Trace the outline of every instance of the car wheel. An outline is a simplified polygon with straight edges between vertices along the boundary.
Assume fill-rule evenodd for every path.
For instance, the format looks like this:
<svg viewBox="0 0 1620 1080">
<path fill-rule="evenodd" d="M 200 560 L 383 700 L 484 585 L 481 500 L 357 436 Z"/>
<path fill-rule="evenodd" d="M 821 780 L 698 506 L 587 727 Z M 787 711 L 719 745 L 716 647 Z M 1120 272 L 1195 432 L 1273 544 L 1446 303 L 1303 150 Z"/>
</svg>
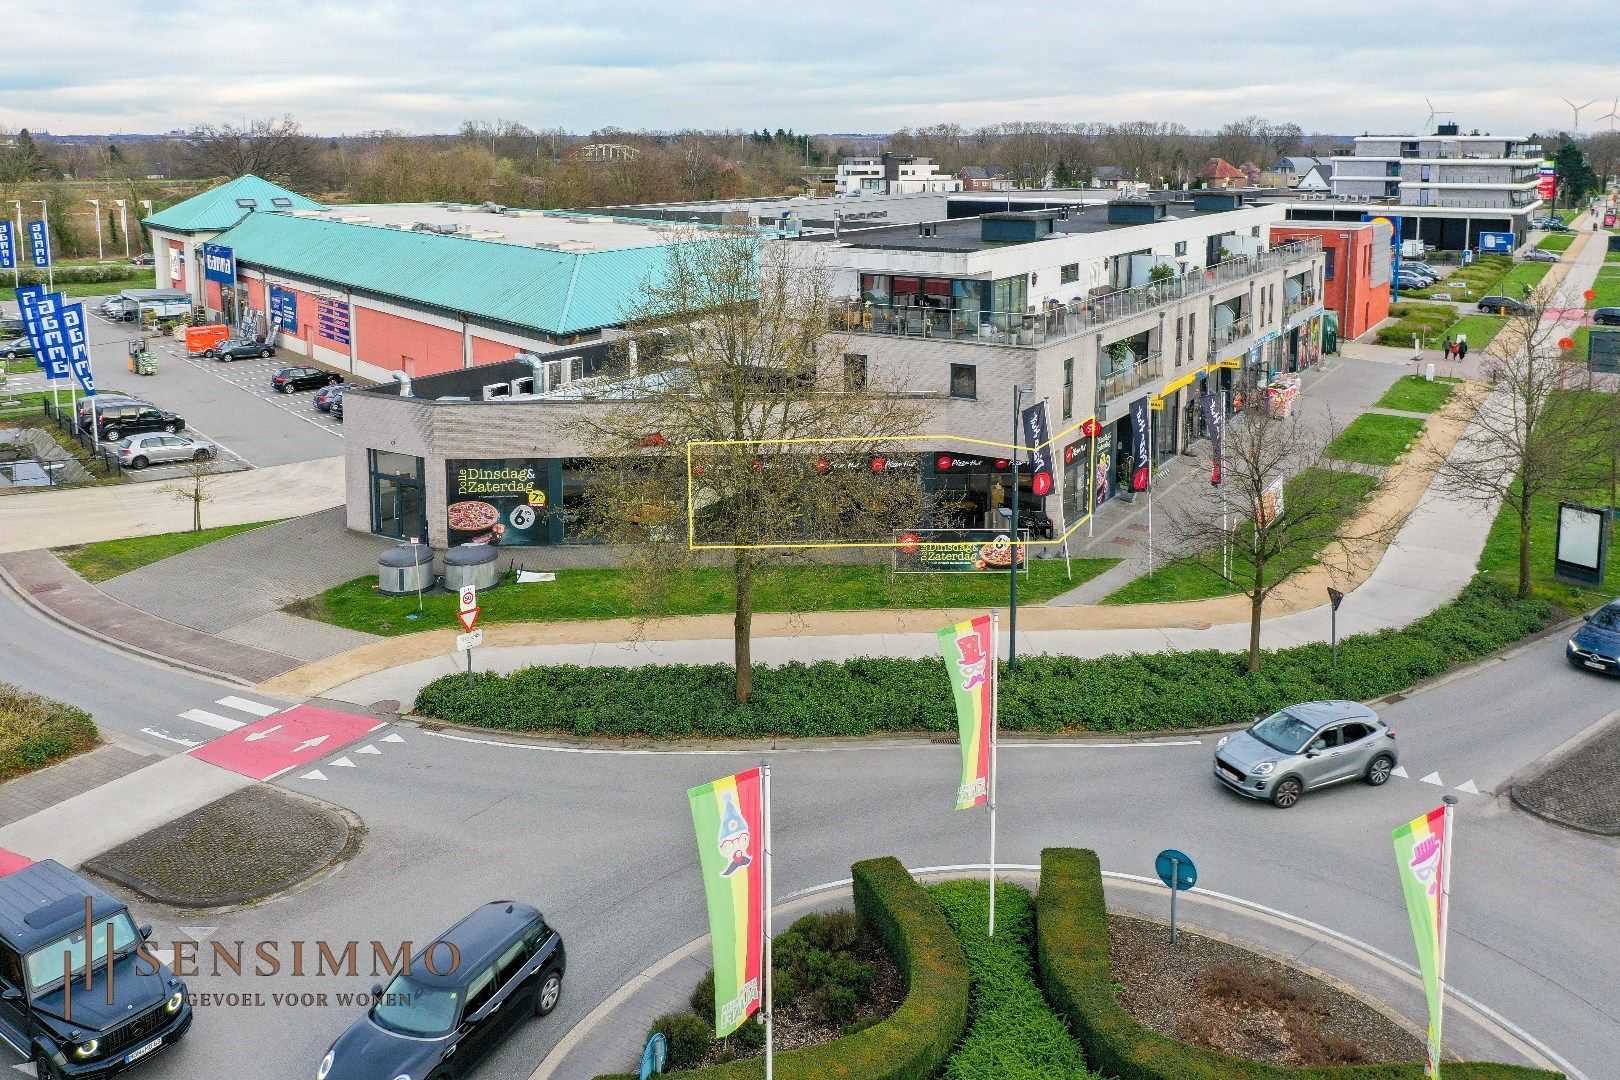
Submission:
<svg viewBox="0 0 1620 1080">
<path fill-rule="evenodd" d="M 212 349 L 206 349 L 202 355 L 206 358 L 215 359 L 219 358 L 218 352 Z"/>
<path fill-rule="evenodd" d="M 551 1013 L 559 1003 L 562 985 L 562 976 L 555 970 L 548 970 L 543 975 L 536 996 L 535 1014 L 542 1017 Z"/>
<path fill-rule="evenodd" d="M 1287 809 L 1295 805 L 1299 800 L 1303 791 L 1302 785 L 1298 779 L 1290 777 L 1279 782 L 1273 791 L 1271 801 L 1280 808 Z"/>
<path fill-rule="evenodd" d="M 281 390 L 283 393 L 290 394 L 294 392 L 294 386 L 290 383 L 286 383 L 282 385 Z"/>
<path fill-rule="evenodd" d="M 117 441 L 120 437 L 120 429 L 114 427 L 110 427 L 105 430 L 104 437 L 104 441 Z"/>
<path fill-rule="evenodd" d="M 131 467 L 138 470 L 146 468 L 149 463 L 148 459 L 144 456 L 137 456 L 131 460 Z"/>
<path fill-rule="evenodd" d="M 1373 786 L 1382 786 L 1390 777 L 1395 764 L 1393 758 L 1387 754 L 1380 754 L 1370 763 L 1365 778 L 1366 782 Z"/>
<path fill-rule="evenodd" d="M 168 430 L 174 434 L 178 434 L 183 431 L 184 425 L 177 422 L 168 426 Z"/>
<path fill-rule="evenodd" d="M 35 1075 L 41 1080 L 58 1080 L 62 1075 L 48 1057 L 40 1052 L 36 1052 L 33 1061 L 35 1068 Z"/>
<path fill-rule="evenodd" d="M 260 354 L 261 358 L 269 359 L 273 355 L 273 351 L 269 349 L 264 349 Z"/>
<path fill-rule="evenodd" d="M 204 461 L 211 457 L 211 453 L 206 449 L 198 449 L 193 456 L 193 461 Z"/>
</svg>

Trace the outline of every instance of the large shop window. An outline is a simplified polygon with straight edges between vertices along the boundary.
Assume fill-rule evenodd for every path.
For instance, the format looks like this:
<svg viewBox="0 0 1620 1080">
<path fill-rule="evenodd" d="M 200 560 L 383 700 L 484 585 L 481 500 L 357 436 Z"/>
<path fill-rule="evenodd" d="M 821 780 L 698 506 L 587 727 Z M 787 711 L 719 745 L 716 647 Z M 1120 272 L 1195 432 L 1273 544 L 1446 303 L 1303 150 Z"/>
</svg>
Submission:
<svg viewBox="0 0 1620 1080">
<path fill-rule="evenodd" d="M 370 450 L 370 477 L 372 533 L 402 539 L 414 537 L 426 541 L 426 507 L 423 460 L 417 457 L 377 450 Z"/>
</svg>

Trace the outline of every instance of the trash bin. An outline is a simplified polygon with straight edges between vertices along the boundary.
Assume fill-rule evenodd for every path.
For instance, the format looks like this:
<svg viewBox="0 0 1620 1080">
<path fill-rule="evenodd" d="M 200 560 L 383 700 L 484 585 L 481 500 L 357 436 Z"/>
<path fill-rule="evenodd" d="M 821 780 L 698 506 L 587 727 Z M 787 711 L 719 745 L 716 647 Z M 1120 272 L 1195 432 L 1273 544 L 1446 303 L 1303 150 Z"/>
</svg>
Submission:
<svg viewBox="0 0 1620 1080">
<path fill-rule="evenodd" d="M 483 544 L 469 544 L 450 548 L 444 555 L 444 569 L 445 585 L 448 590 L 455 591 L 467 586 L 472 586 L 480 590 L 492 589 L 499 584 L 498 553 L 494 546 Z"/>
<path fill-rule="evenodd" d="M 385 550 L 378 556 L 379 574 L 378 587 L 380 592 L 391 595 L 402 595 L 432 589 L 435 583 L 432 549 L 426 545 L 401 544 Z"/>
</svg>

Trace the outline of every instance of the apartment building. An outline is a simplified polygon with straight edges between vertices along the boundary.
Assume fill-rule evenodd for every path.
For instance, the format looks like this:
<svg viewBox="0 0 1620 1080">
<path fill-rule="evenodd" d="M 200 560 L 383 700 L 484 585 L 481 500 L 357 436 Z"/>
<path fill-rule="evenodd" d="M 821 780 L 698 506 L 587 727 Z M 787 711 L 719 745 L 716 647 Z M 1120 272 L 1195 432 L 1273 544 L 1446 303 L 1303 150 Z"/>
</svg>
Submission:
<svg viewBox="0 0 1620 1080">
<path fill-rule="evenodd" d="M 939 172 L 930 157 L 900 156 L 885 152 L 874 157 L 848 157 L 841 161 L 834 184 L 839 195 L 870 194 L 906 194 L 961 191 L 963 181 L 948 173 Z"/>
</svg>

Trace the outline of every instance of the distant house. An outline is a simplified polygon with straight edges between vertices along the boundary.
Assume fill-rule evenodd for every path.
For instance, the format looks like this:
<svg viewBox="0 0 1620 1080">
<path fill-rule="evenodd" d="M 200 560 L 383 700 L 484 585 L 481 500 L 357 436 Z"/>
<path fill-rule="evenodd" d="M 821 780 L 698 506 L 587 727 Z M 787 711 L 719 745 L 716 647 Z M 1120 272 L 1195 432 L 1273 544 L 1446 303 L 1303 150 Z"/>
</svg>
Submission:
<svg viewBox="0 0 1620 1080">
<path fill-rule="evenodd" d="M 1222 189 L 1248 185 L 1248 178 L 1244 172 L 1223 159 L 1217 157 L 1209 159 L 1197 173 L 1197 177 L 1203 182 L 1205 187 Z"/>
<path fill-rule="evenodd" d="M 1118 188 L 1125 179 L 1124 170 L 1118 166 L 1105 165 L 1096 167 L 1093 173 L 1090 186 L 1094 188 Z"/>
<path fill-rule="evenodd" d="M 1317 159 L 1312 166 L 1299 180 L 1295 186 L 1296 190 L 1312 192 L 1331 192 L 1334 171 L 1332 158 Z"/>
<path fill-rule="evenodd" d="M 996 167 L 984 166 L 966 166 L 959 171 L 958 176 L 962 183 L 962 191 L 1010 190 L 1014 186 L 1006 171 Z"/>
<path fill-rule="evenodd" d="M 1304 191 L 1330 191 L 1333 172 L 1333 162 L 1331 158 L 1306 156 L 1288 156 L 1280 158 L 1272 167 L 1271 173 L 1282 185 Z"/>
</svg>

